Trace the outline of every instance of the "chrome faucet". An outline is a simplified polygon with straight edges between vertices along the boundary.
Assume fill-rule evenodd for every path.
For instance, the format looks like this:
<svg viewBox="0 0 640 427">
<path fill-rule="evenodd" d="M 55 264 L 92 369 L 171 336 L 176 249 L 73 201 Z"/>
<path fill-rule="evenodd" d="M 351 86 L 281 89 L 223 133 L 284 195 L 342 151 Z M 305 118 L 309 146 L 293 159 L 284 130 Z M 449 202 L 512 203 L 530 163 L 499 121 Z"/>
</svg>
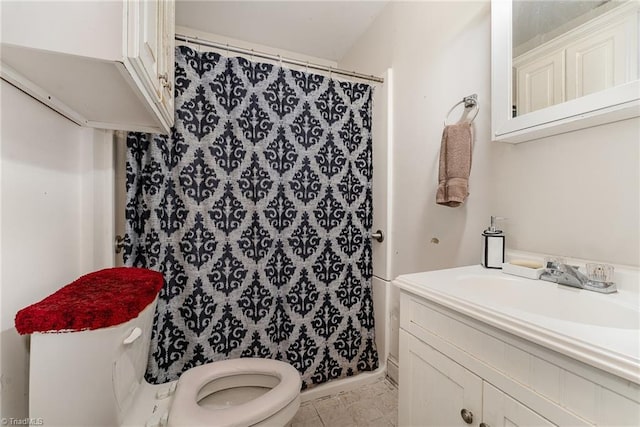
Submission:
<svg viewBox="0 0 640 427">
<path fill-rule="evenodd" d="M 580 272 L 577 267 L 554 261 L 546 261 L 545 270 L 541 275 L 539 279 L 577 288 L 603 293 L 614 293 L 618 291 L 615 283 L 611 281 L 609 277 L 602 277 L 601 274 L 596 274 L 597 278 L 591 278 Z M 597 273 L 601 272 L 601 270 L 596 270 Z"/>
</svg>

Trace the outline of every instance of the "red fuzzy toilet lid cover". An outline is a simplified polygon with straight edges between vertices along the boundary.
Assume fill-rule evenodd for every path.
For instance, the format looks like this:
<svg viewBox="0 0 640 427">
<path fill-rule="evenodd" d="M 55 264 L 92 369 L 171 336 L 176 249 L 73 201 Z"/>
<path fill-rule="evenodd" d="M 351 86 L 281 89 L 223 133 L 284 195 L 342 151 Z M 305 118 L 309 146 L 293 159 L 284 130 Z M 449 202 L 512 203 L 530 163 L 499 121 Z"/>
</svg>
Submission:
<svg viewBox="0 0 640 427">
<path fill-rule="evenodd" d="M 163 285 L 163 277 L 161 273 L 145 269 L 137 268 L 118 267 L 98 271 L 83 276 L 42 300 L 19 311 L 15 319 L 15 327 L 20 334 L 30 334 L 36 332 L 77 331 L 99 329 L 123 323 L 134 318 L 154 300 Z"/>
</svg>

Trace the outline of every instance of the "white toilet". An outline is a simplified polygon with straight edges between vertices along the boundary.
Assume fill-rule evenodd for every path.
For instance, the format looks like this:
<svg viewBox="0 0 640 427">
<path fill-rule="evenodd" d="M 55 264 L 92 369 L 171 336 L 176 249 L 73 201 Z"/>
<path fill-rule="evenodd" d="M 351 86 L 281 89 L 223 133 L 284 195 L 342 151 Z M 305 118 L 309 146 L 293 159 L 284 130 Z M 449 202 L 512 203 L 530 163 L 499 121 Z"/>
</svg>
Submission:
<svg viewBox="0 0 640 427">
<path fill-rule="evenodd" d="M 283 426 L 288 424 L 299 408 L 301 380 L 298 371 L 287 363 L 273 360 L 245 358 L 216 362 L 196 367 L 184 372 L 178 381 L 159 385 L 147 384 L 143 377 L 146 367 L 156 298 L 137 317 L 118 325 L 95 330 L 63 333 L 32 333 L 31 338 L 30 375 L 30 416 L 42 419 L 47 426 L 191 426 Z"/>
</svg>

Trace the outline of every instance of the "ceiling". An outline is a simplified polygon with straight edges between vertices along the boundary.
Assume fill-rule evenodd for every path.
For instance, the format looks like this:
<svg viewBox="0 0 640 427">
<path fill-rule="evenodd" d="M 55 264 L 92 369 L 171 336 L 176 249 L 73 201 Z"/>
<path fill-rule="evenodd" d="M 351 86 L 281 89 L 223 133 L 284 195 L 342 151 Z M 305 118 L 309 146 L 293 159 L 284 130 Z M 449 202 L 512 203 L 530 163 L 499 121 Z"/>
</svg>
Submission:
<svg viewBox="0 0 640 427">
<path fill-rule="evenodd" d="M 387 4 L 389 0 L 370 1 L 309 1 L 305 0 L 285 1 L 260 1 L 176 0 L 176 25 L 215 34 L 334 61 L 340 60 L 363 33 Z"/>
<path fill-rule="evenodd" d="M 529 0 L 520 0 L 513 3 L 513 23 L 514 27 L 513 38 L 513 45 L 518 46 L 538 36 L 542 35 L 560 27 L 563 27 L 565 31 L 569 29 L 564 27 L 571 21 L 594 10 L 605 4 L 610 2 L 610 0 L 557 0 L 551 1 Z M 583 22 L 576 22 L 575 25 L 581 24 Z M 602 12 L 607 8 L 600 8 Z"/>
</svg>

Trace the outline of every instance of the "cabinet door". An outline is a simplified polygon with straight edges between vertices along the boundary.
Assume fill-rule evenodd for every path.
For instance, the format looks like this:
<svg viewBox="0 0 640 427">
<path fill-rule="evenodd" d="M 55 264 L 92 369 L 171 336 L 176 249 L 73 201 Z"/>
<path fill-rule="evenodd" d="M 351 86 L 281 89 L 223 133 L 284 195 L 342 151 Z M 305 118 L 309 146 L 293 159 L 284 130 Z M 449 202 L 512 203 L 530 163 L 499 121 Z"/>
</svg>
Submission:
<svg viewBox="0 0 640 427">
<path fill-rule="evenodd" d="M 564 51 L 558 51 L 550 55 L 537 59 L 533 61 L 517 65 L 517 98 L 516 102 L 518 115 L 520 115 L 563 102 L 565 90 L 564 85 Z"/>
<path fill-rule="evenodd" d="M 400 379 L 399 402 L 399 426 L 478 426 L 482 418 L 482 382 L 480 378 L 423 342 L 412 336 L 404 330 L 400 330 Z M 467 422 L 462 417 L 462 410 L 466 410 Z"/>
<path fill-rule="evenodd" d="M 490 384 L 485 382 L 483 386 L 483 424 L 487 427 L 507 427 L 530 426 L 553 426 L 555 425 L 519 402 L 504 393 Z"/>
<path fill-rule="evenodd" d="M 622 21 L 616 25 L 588 36 L 572 44 L 567 47 L 567 100 L 591 94 L 637 79 L 637 39 L 627 36 L 628 31 L 626 21 Z"/>
<path fill-rule="evenodd" d="M 162 22 L 160 14 L 162 6 L 158 0 L 127 0 L 128 48 L 127 56 L 135 63 L 138 75 L 152 92 L 156 101 L 160 99 L 161 93 L 161 87 L 159 79 L 159 64 L 161 52 Z"/>
<path fill-rule="evenodd" d="M 174 81 L 175 61 L 175 1 L 162 1 L 160 13 L 162 25 L 161 38 L 161 50 L 158 62 L 158 75 L 160 80 L 161 90 L 161 110 L 168 122 L 173 123 L 174 109 L 174 90 L 173 85 Z"/>
<path fill-rule="evenodd" d="M 125 0 L 126 14 L 126 45 L 125 66 L 138 87 L 143 91 L 143 95 L 153 111 L 159 118 L 167 132 L 173 124 L 174 117 L 173 104 L 174 32 L 174 10 L 175 4 L 173 0 Z"/>
</svg>

